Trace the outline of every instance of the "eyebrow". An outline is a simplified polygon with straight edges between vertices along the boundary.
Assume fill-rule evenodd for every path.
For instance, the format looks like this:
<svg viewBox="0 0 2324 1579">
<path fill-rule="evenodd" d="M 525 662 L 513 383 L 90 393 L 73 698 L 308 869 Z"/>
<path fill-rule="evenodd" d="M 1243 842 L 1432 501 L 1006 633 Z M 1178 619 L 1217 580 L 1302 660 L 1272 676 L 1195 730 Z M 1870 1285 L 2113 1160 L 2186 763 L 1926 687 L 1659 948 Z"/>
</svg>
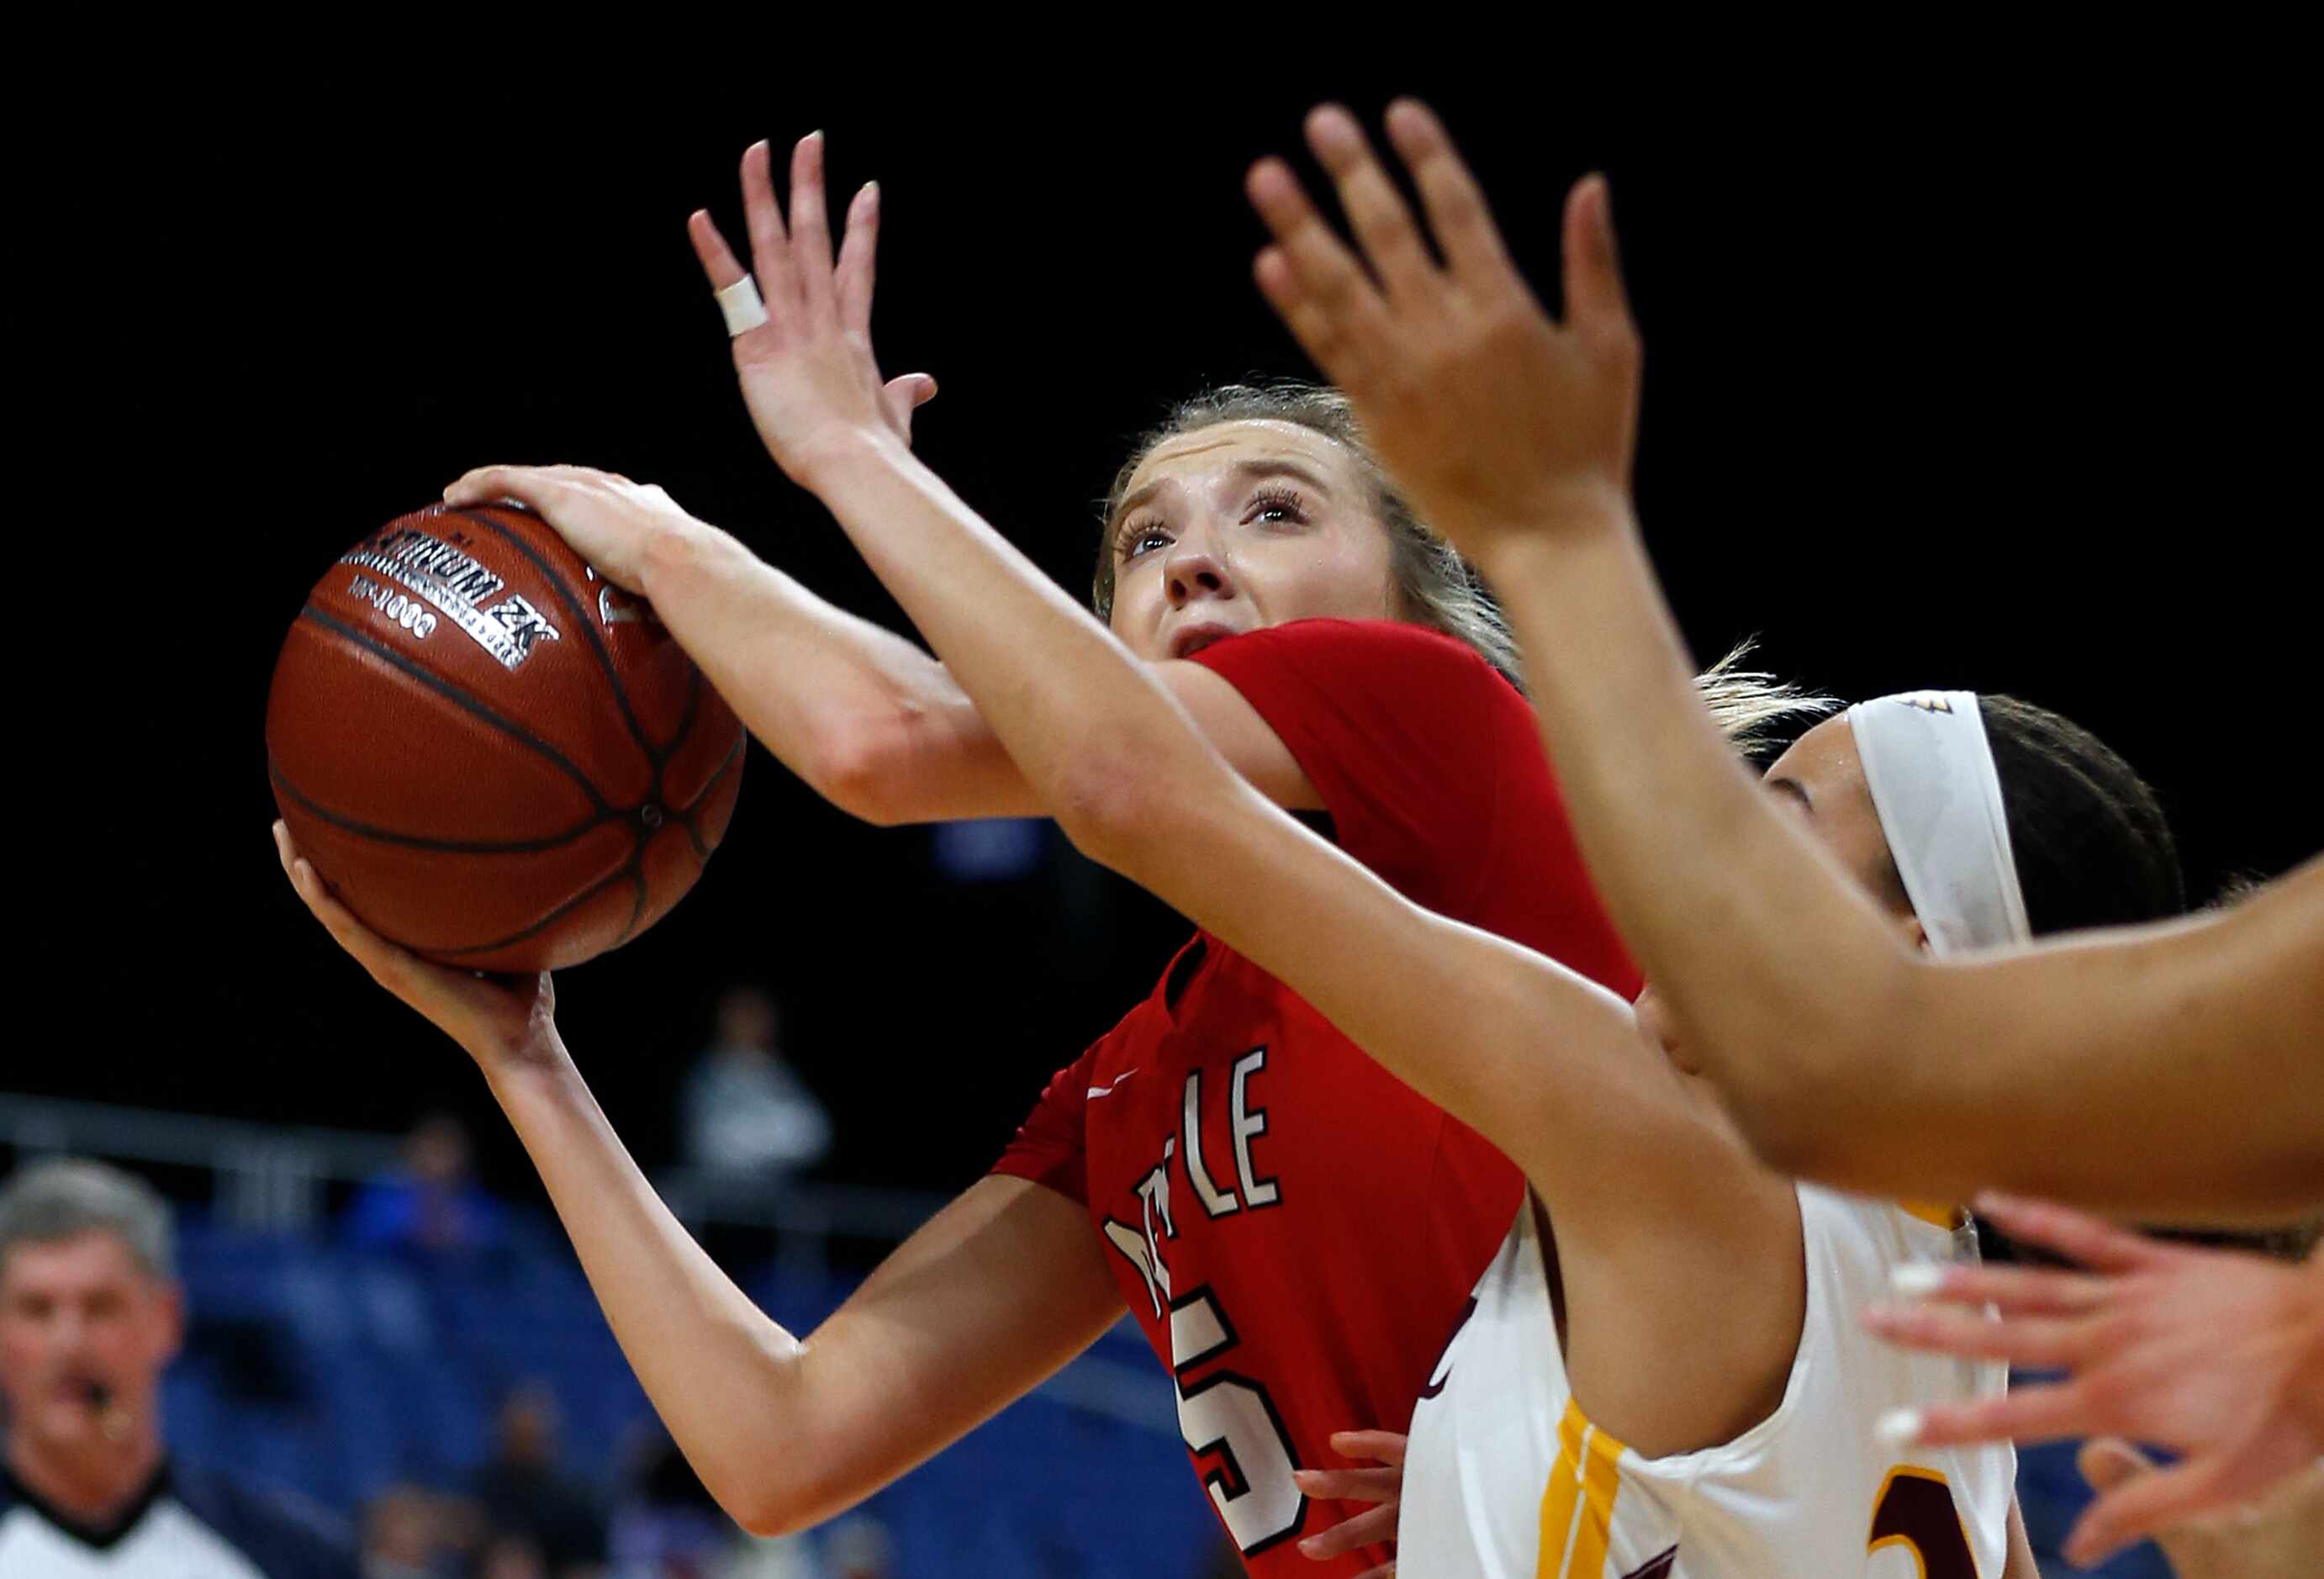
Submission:
<svg viewBox="0 0 2324 1579">
<path fill-rule="evenodd" d="M 1267 457 L 1240 461 L 1232 467 L 1232 475 L 1245 483 L 1270 477 L 1287 476 L 1320 493 L 1328 495 L 1333 491 L 1323 478 L 1308 466 L 1284 457 Z M 1164 478 L 1146 484 L 1123 498 L 1110 524 L 1118 524 L 1136 510 L 1149 503 L 1164 485 Z"/>
</svg>

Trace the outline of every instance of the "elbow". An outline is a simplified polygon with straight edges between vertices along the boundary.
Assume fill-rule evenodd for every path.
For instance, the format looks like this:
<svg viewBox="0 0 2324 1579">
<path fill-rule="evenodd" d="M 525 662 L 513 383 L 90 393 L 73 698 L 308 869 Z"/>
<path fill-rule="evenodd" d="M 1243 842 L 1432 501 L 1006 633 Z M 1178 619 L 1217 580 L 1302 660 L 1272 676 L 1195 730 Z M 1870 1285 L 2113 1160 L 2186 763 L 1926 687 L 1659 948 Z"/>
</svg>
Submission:
<svg viewBox="0 0 2324 1579">
<path fill-rule="evenodd" d="M 817 726 L 805 779 L 828 802 L 858 819 L 880 826 L 895 826 L 912 820 L 901 790 L 908 782 L 908 766 L 912 753 L 910 725 L 901 718 L 851 716 L 829 720 Z"/>
<path fill-rule="evenodd" d="M 737 1474 L 727 1474 L 716 1484 L 705 1476 L 706 1488 L 731 1519 L 752 1537 L 763 1539 L 794 1535 L 809 1528 L 843 1510 L 851 1500 L 810 1478 L 784 1471 L 774 1454 Z"/>
<path fill-rule="evenodd" d="M 795 1535 L 811 1527 L 815 1521 L 803 1502 L 771 1495 L 763 1487 L 741 1495 L 721 1493 L 715 1498 L 723 1510 L 746 1533 L 758 1539 L 770 1539 Z"/>
<path fill-rule="evenodd" d="M 1182 806 L 1148 770 L 1153 766 L 1113 752 L 1098 750 L 1080 757 L 1064 773 L 1049 800 L 1052 816 L 1071 844 L 1086 857 L 1111 870 L 1134 877 L 1144 867 L 1147 852 L 1168 836 L 1173 805 Z"/>
</svg>

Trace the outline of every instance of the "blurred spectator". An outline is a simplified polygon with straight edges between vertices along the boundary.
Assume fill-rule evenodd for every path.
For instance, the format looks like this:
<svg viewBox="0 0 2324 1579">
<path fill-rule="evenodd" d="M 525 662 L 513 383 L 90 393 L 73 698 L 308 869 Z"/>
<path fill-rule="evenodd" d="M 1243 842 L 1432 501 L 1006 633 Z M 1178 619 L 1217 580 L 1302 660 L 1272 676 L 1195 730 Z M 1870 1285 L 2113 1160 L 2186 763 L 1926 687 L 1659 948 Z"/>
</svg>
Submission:
<svg viewBox="0 0 2324 1579">
<path fill-rule="evenodd" d="M 831 1528 L 825 1544 L 827 1579 L 895 1579 L 894 1541 L 887 1528 L 874 1519 L 857 1517 L 839 1523 Z"/>
<path fill-rule="evenodd" d="M 0 1470 L 0 1575 L 105 1574 L 124 1579 L 258 1574 L 267 1579 L 355 1579 L 355 1543 L 317 1510 L 225 1477 L 171 1463 L 164 1444 L 159 1399 L 161 1374 L 180 1351 L 186 1322 L 182 1293 L 175 1280 L 172 1225 L 167 1206 L 143 1181 L 98 1163 L 66 1160 L 23 1168 L 0 1189 L 0 1396 L 6 1399 L 5 1464 Z"/>
<path fill-rule="evenodd" d="M 488 1537 L 469 1571 L 475 1579 L 552 1579 L 552 1571 L 537 1543 L 518 1533 L 498 1532 Z"/>
<path fill-rule="evenodd" d="M 633 1460 L 626 1491 L 614 1513 L 610 1538 L 613 1563 L 618 1579 L 716 1579 L 740 1534 L 667 1435 L 656 1425 Z"/>
<path fill-rule="evenodd" d="M 342 1227 L 347 1242 L 355 1248 L 401 1251 L 432 1257 L 460 1256 L 494 1250 L 503 1243 L 506 1228 L 505 1210 L 473 1179 L 470 1140 L 461 1121 L 447 1113 L 423 1118 L 406 1139 L 401 1167 L 364 1185 L 347 1210 Z"/>
<path fill-rule="evenodd" d="M 763 1188 L 823 1159 L 830 1149 L 833 1131 L 826 1112 L 787 1064 L 780 1052 L 780 1017 L 775 1000 L 761 989 L 739 985 L 729 988 L 719 1000 L 714 1039 L 688 1073 L 682 1095 L 684 1151 L 687 1165 L 713 1177 L 712 1188 Z"/>
<path fill-rule="evenodd" d="M 361 1579 L 448 1579 L 447 1553 L 453 1542 L 447 1538 L 447 1512 L 439 1500 L 417 1488 L 399 1484 L 389 1488 L 368 1504 L 364 1510 Z"/>
<path fill-rule="evenodd" d="M 551 1579 L 590 1579 L 600 1573 L 607 1559 L 607 1529 L 595 1494 L 586 1485 L 562 1473 L 559 1465 L 560 1415 L 553 1395 L 541 1384 L 530 1383 L 512 1390 L 503 1401 L 498 1417 L 495 1454 L 475 1476 L 473 1492 L 488 1528 L 496 1536 L 521 1535 L 530 1544 Z"/>
</svg>

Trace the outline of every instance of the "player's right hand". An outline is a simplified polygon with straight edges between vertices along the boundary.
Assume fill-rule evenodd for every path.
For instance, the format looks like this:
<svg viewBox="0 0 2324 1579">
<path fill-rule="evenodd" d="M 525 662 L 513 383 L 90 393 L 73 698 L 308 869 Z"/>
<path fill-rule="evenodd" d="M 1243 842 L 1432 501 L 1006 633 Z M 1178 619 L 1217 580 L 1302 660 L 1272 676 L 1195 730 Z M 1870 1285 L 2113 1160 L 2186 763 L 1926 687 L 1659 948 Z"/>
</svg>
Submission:
<svg viewBox="0 0 2324 1579">
<path fill-rule="evenodd" d="M 792 479 L 813 490 L 818 464 L 825 456 L 848 453 L 864 435 L 909 443 L 911 412 L 936 393 L 936 380 L 922 373 L 881 382 L 870 331 L 881 200 L 875 184 L 861 189 L 848 205 L 841 245 L 835 262 L 825 186 L 824 138 L 818 131 L 800 140 L 792 152 L 788 216 L 773 190 L 770 148 L 761 141 L 743 153 L 741 176 L 749 235 L 750 269 L 765 309 L 766 321 L 731 338 L 732 356 L 746 404 L 770 455 Z M 688 219 L 689 236 L 713 291 L 724 291 L 745 279 L 745 270 L 706 211 L 698 211 Z"/>
<path fill-rule="evenodd" d="M 566 1056 L 554 1022 L 554 992 L 549 974 L 495 976 L 430 963 L 372 932 L 332 895 L 311 863 L 299 854 L 285 824 L 279 819 L 272 826 L 279 860 L 300 899 L 331 935 L 383 987 L 446 1032 L 491 1076 L 522 1065 L 555 1061 Z"/>
<path fill-rule="evenodd" d="M 1302 1470 L 1295 1472 L 1295 1482 L 1304 1494 L 1314 1500 L 1376 1502 L 1381 1505 L 1351 1517 L 1299 1542 L 1300 1552 L 1312 1560 L 1327 1561 L 1366 1546 L 1395 1544 L 1399 1519 L 1401 1488 L 1407 1439 L 1404 1435 L 1379 1430 L 1337 1431 L 1329 1438 L 1332 1450 L 1350 1459 L 1370 1459 L 1386 1467 L 1338 1470 Z M 1397 1565 L 1394 1560 L 1365 1571 L 1358 1579 L 1392 1579 Z"/>
<path fill-rule="evenodd" d="M 539 513 L 597 573 L 627 591 L 642 592 L 645 563 L 659 539 L 710 529 L 678 506 L 660 485 L 637 483 L 621 475 L 577 466 L 490 466 L 470 470 L 443 491 L 446 503 L 465 508 L 512 499 Z"/>
</svg>

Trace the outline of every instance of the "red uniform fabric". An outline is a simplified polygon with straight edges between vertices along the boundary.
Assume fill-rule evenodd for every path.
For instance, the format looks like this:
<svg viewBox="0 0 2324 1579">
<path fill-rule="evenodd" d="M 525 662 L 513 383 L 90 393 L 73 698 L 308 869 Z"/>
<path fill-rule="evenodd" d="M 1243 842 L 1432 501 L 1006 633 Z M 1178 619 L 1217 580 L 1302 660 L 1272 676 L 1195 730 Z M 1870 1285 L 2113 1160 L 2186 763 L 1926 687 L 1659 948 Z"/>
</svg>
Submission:
<svg viewBox="0 0 2324 1579">
<path fill-rule="evenodd" d="M 1358 1574 L 1388 1556 L 1380 1547 L 1324 1566 L 1301 1556 L 1295 1543 L 1362 1509 L 1357 1504 L 1312 1508 L 1290 1480 L 1293 1468 L 1340 1466 L 1329 1433 L 1365 1426 L 1403 1431 L 1434 1362 L 1523 1198 L 1523 1177 L 1497 1150 L 1377 1066 L 1288 989 L 1205 934 L 1176 958 L 1153 993 L 1051 1084 L 996 1170 L 1039 1181 L 1086 1204 L 1132 1311 L 1179 1386 L 1181 1434 L 1252 1574 L 1306 1579 Z M 1639 983 L 1589 884 L 1525 701 L 1505 679 L 1460 642 L 1409 624 L 1309 620 L 1215 643 L 1196 658 L 1233 684 L 1282 739 L 1322 798 L 1340 845 L 1418 903 L 1536 948 L 1628 996 Z"/>
</svg>

